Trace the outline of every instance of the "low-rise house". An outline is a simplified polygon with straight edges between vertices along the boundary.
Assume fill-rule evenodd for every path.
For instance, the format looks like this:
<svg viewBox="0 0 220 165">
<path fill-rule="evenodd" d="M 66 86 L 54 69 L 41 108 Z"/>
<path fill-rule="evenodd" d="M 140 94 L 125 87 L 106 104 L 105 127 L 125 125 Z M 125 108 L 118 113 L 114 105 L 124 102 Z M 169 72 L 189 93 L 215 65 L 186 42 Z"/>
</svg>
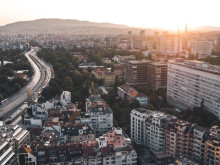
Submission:
<svg viewBox="0 0 220 165">
<path fill-rule="evenodd" d="M 134 102 L 132 101 L 136 100 L 138 101 L 140 105 L 147 105 L 148 103 L 148 97 L 144 94 L 137 91 L 133 88 L 128 85 L 125 84 L 118 87 L 118 93 L 120 98 L 124 100 L 128 100 L 130 102 Z"/>
</svg>

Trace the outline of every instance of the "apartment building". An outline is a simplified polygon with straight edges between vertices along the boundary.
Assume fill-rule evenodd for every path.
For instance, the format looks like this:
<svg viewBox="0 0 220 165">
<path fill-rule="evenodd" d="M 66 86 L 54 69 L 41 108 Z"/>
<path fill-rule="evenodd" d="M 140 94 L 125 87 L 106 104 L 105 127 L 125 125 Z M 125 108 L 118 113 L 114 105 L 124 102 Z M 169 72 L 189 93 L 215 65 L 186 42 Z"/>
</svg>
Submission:
<svg viewBox="0 0 220 165">
<path fill-rule="evenodd" d="M 113 113 L 112 111 L 105 101 L 103 101 L 100 97 L 96 96 L 91 96 L 91 97 L 87 99 L 86 104 L 86 111 L 87 111 L 89 116 L 90 116 L 92 126 L 96 132 L 96 133 L 101 134 L 102 134 L 112 129 L 113 125 Z"/>
<path fill-rule="evenodd" d="M 192 109 L 195 107 L 200 107 L 201 105 L 214 114 L 220 119 L 220 67 L 211 65 L 205 62 L 188 60 L 178 59 L 173 60 L 169 62 L 168 66 L 167 87 L 167 101 L 172 105 L 181 109 L 188 109 L 186 108 Z"/>
<path fill-rule="evenodd" d="M 10 143 L 11 142 L 7 142 L 5 139 L 5 141 L 1 141 L 0 144 L 0 164 L 3 165 L 19 165 L 18 158 L 18 157 Z"/>
<path fill-rule="evenodd" d="M 20 165 L 37 165 L 37 160 L 36 156 L 34 156 L 31 148 L 29 148 L 31 147 L 27 145 L 23 145 L 19 150 L 19 161 Z"/>
<path fill-rule="evenodd" d="M 148 64 L 148 85 L 154 89 L 166 89 L 167 87 L 167 63 L 159 62 L 153 62 Z"/>
<path fill-rule="evenodd" d="M 94 141 L 95 139 L 95 135 L 93 130 L 90 125 L 84 124 L 68 124 L 64 126 L 62 126 L 61 133 L 64 137 L 64 140 L 69 143 L 77 143 L 85 141 Z"/>
<path fill-rule="evenodd" d="M 172 119 L 174 120 L 171 120 L 166 130 L 166 153 L 170 154 L 174 159 L 180 156 L 185 157 L 187 158 L 188 156 L 189 146 L 190 132 L 192 129 L 194 125 L 191 123 L 184 121 L 176 119 Z"/>
<path fill-rule="evenodd" d="M 152 111 L 139 108 L 141 109 L 136 109 L 132 110 L 130 116 L 131 128 L 131 140 L 137 143 L 138 144 L 142 145 L 146 145 L 146 121 L 148 117 L 149 117 L 152 112 Z"/>
<path fill-rule="evenodd" d="M 45 124 L 44 123 L 48 120 L 48 112 L 46 108 L 45 108 L 43 104 L 32 104 L 34 105 L 30 105 L 27 109 L 28 113 L 27 117 L 26 115 L 24 119 L 24 124 L 29 125 L 37 125 L 41 127 Z"/>
<path fill-rule="evenodd" d="M 180 36 L 171 36 L 163 35 L 165 36 L 160 36 L 156 38 L 156 47 L 157 51 L 159 51 L 161 53 L 172 55 L 176 55 L 177 53 L 181 53 L 182 51 L 182 37 Z"/>
<path fill-rule="evenodd" d="M 18 159 L 18 152 L 22 145 L 27 144 L 29 144 L 30 140 L 30 135 L 29 131 L 23 129 L 18 125 L 2 125 L 0 128 L 0 164 L 3 165 L 17 165 L 19 164 Z"/>
<path fill-rule="evenodd" d="M 198 58 L 202 58 L 212 55 L 212 42 L 208 41 L 192 41 L 191 44 L 191 53 L 195 55 L 198 55 Z"/>
<path fill-rule="evenodd" d="M 125 64 L 125 78 L 126 84 L 133 86 L 144 85 L 148 85 L 154 89 L 156 90 L 159 89 L 166 89 L 167 87 L 167 63 L 163 62 L 154 62 L 147 60 L 137 60 L 135 61 L 130 61 Z"/>
<path fill-rule="evenodd" d="M 210 133 L 208 139 L 205 143 L 204 156 L 204 165 L 220 165 L 220 128 L 218 126 L 214 126 L 210 129 Z"/>
<path fill-rule="evenodd" d="M 203 127 L 197 126 L 195 126 L 190 134 L 191 135 L 189 141 L 189 149 L 188 154 L 190 159 L 195 161 L 201 163 L 204 161 L 204 155 L 205 143 L 207 139 L 209 133 L 209 129 Z"/>
<path fill-rule="evenodd" d="M 118 94 L 121 99 L 126 100 L 131 103 L 132 102 L 135 100 L 137 100 L 138 101 L 140 105 L 147 105 L 148 103 L 148 97 L 144 94 L 137 91 L 133 88 L 128 85 L 125 84 L 118 87 Z"/>
<path fill-rule="evenodd" d="M 125 80 L 127 85 L 135 86 L 142 85 L 146 85 L 148 84 L 147 69 L 149 67 L 147 67 L 150 62 L 149 60 L 138 60 L 134 61 L 135 60 L 126 62 L 125 69 Z"/>
<path fill-rule="evenodd" d="M 168 125 L 170 120 L 171 120 L 171 116 L 167 115 L 163 114 L 165 113 L 156 112 L 152 112 L 152 113 L 148 119 L 146 121 L 146 144 L 149 148 L 150 150 L 155 151 L 165 151 L 165 145 L 166 129 Z"/>
<path fill-rule="evenodd" d="M 139 144 L 149 147 L 153 152 L 165 151 L 165 145 L 166 129 L 169 123 L 169 122 L 173 116 L 167 115 L 163 113 L 159 112 L 156 112 L 144 109 L 133 109 L 131 113 L 131 140 Z"/>
</svg>

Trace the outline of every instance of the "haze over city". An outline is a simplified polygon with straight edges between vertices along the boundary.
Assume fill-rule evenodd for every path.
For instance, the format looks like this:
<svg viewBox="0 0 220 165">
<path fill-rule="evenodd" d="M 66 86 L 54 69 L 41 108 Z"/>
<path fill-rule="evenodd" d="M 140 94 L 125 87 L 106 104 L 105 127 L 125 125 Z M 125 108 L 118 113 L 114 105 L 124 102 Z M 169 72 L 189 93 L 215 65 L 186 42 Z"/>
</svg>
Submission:
<svg viewBox="0 0 220 165">
<path fill-rule="evenodd" d="M 78 1 L 66 0 L 61 1 L 59 0 L 40 0 L 36 1 L 22 0 L 0 0 L 0 25 L 5 25 L 12 22 L 31 20 L 43 18 L 50 18 L 73 19 L 83 20 L 95 22 L 106 22 L 120 24 L 137 27 L 156 28 L 163 28 L 175 30 L 179 27 L 183 31 L 186 23 L 189 25 L 188 29 L 200 26 L 220 26 L 219 7 L 220 3 L 219 0 L 148 0 L 138 0 L 134 1 L 130 0 L 113 0 L 109 1 L 97 0 L 82 0 Z"/>
</svg>

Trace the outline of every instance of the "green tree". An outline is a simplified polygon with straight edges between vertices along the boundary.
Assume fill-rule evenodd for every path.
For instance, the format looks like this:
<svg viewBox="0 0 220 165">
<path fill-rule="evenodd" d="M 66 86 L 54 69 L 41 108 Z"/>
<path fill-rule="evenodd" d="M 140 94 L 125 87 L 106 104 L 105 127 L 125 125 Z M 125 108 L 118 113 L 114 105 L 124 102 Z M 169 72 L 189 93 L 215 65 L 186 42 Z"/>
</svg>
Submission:
<svg viewBox="0 0 220 165">
<path fill-rule="evenodd" d="M 73 85 L 72 80 L 69 76 L 66 76 L 63 83 L 63 89 L 65 90 L 69 90 L 72 86 Z"/>
</svg>

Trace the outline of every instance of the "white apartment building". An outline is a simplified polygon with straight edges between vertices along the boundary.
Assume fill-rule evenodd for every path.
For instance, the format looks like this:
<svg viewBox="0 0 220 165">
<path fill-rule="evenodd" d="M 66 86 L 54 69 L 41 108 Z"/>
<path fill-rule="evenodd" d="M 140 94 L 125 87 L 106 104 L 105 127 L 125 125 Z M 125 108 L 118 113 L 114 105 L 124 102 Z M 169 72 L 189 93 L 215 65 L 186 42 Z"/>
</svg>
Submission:
<svg viewBox="0 0 220 165">
<path fill-rule="evenodd" d="M 63 91 L 63 93 L 61 95 L 60 101 L 63 106 L 66 106 L 68 102 L 69 104 L 71 101 L 71 92 L 67 91 Z"/>
<path fill-rule="evenodd" d="M 31 125 L 37 125 L 42 127 L 47 120 L 48 118 L 48 113 L 47 109 L 42 105 L 44 104 L 36 104 L 32 105 L 27 108 L 28 112 L 29 115 L 24 118 L 24 124 Z"/>
<path fill-rule="evenodd" d="M 88 116 L 89 114 L 90 118 L 91 119 L 84 120 L 83 118 L 83 122 L 87 122 L 91 121 L 92 127 L 93 127 L 97 134 L 103 134 L 108 131 L 112 129 L 113 125 L 113 113 L 111 109 L 109 107 L 106 102 L 102 100 L 100 96 L 90 96 L 86 101 L 86 111 Z"/>
<path fill-rule="evenodd" d="M 171 118 L 171 116 L 167 115 L 166 115 L 163 113 L 156 112 L 152 112 L 152 115 L 147 119 L 146 124 L 146 145 L 153 151 L 165 151 L 165 140 L 166 136 L 165 135 L 166 129 L 168 125 Z"/>
<path fill-rule="evenodd" d="M 112 110 L 108 107 L 93 107 L 90 111 L 89 109 L 90 120 L 91 118 L 91 123 L 93 127 L 96 132 L 96 133 L 101 134 L 102 134 L 108 131 L 109 130 L 111 130 L 113 126 L 113 114 Z"/>
<path fill-rule="evenodd" d="M 166 127 L 167 127 L 172 116 L 160 112 L 156 112 L 144 109 L 133 109 L 131 113 L 131 140 L 139 144 L 146 146 L 153 151 L 165 151 L 165 133 Z"/>
<path fill-rule="evenodd" d="M 207 110 L 216 115 L 220 120 L 220 67 L 211 65 L 207 63 L 199 61 L 192 61 L 188 60 L 188 61 L 180 59 L 175 59 L 177 60 L 170 61 L 168 64 L 167 88 L 167 101 L 172 105 L 181 109 L 188 109 L 186 108 L 192 109 L 195 107 L 200 107 L 202 104 Z"/>
<path fill-rule="evenodd" d="M 151 115 L 152 111 L 144 109 L 134 109 L 133 111 L 132 109 L 130 116 L 131 116 L 130 121 L 131 119 L 131 140 L 136 142 L 137 144 L 146 145 L 147 141 L 146 143 L 146 122 L 147 118 Z"/>
<path fill-rule="evenodd" d="M 198 54 L 198 58 L 200 58 L 204 57 L 209 56 L 212 54 L 212 42 L 208 41 L 192 41 L 191 44 L 191 53 L 195 55 L 196 55 Z"/>
</svg>

